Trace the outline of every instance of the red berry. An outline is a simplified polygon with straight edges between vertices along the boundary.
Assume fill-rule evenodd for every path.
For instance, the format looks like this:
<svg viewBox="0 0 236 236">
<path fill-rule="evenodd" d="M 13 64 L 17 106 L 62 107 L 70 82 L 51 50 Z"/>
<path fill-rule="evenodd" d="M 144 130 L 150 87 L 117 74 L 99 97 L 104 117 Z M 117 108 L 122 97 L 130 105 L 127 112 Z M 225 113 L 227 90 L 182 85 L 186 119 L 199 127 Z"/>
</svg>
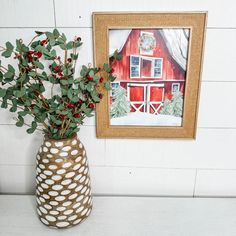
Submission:
<svg viewBox="0 0 236 236">
<path fill-rule="evenodd" d="M 38 58 L 40 58 L 42 55 L 42 53 L 40 52 L 34 52 L 34 55 Z"/>
<path fill-rule="evenodd" d="M 114 70 L 113 67 L 110 71 L 111 74 L 114 73 Z"/>
<path fill-rule="evenodd" d="M 102 76 L 99 80 L 100 84 L 101 83 L 105 80 L 104 79 Z"/>
<path fill-rule="evenodd" d="M 61 71 L 61 67 L 57 65 L 54 69 L 56 72 L 60 72 Z"/>
<path fill-rule="evenodd" d="M 47 44 L 47 40 L 42 40 L 40 43 L 41 46 L 43 46 Z"/>
<path fill-rule="evenodd" d="M 103 94 L 99 93 L 101 94 L 98 95 L 101 100 L 103 98 Z"/>
<path fill-rule="evenodd" d="M 75 108 L 75 105 L 70 103 L 66 106 L 71 109 Z"/>
<path fill-rule="evenodd" d="M 88 106 L 88 108 L 93 109 L 95 108 L 93 107 L 95 107 L 93 103 L 89 103 Z"/>
<path fill-rule="evenodd" d="M 62 74 L 64 73 L 60 72 L 57 74 L 62 77 L 64 75 Z"/>
<path fill-rule="evenodd" d="M 80 118 L 82 116 L 78 113 L 73 116 L 76 118 Z"/>
<path fill-rule="evenodd" d="M 55 127 L 59 130 L 60 130 L 64 127 L 62 125 L 58 125 Z"/>
<path fill-rule="evenodd" d="M 32 58 L 33 60 L 32 56 L 34 53 L 34 51 L 28 51 L 27 53 L 27 57 L 30 63 L 31 61 L 32 63 Z"/>
<path fill-rule="evenodd" d="M 73 59 L 69 58 L 66 60 L 70 63 L 73 61 L 71 60 Z"/>
<path fill-rule="evenodd" d="M 57 117 L 61 120 L 65 120 L 66 116 L 64 115 L 59 115 L 59 117 Z"/>
<path fill-rule="evenodd" d="M 79 105 L 83 104 L 83 100 L 80 99 L 77 104 Z"/>
<path fill-rule="evenodd" d="M 94 78 L 90 76 L 86 76 L 86 78 L 90 81 L 94 80 L 92 79 Z"/>
</svg>

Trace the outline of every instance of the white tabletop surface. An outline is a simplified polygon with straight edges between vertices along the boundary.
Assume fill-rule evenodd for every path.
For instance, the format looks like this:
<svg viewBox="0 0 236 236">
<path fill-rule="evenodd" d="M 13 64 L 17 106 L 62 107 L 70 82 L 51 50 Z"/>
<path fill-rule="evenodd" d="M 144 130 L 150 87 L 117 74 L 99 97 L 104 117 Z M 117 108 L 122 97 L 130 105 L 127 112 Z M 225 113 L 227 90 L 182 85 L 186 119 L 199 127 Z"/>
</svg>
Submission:
<svg viewBox="0 0 236 236">
<path fill-rule="evenodd" d="M 82 223 L 69 229 L 59 230 L 49 228 L 41 223 L 38 219 L 35 210 L 35 201 L 34 196 L 4 195 L 0 195 L 0 236 L 55 236 L 60 235 L 67 236 L 168 236 L 236 236 L 236 199 L 230 198 L 173 198 L 143 197 L 94 197 L 94 207 L 92 213 L 88 219 Z"/>
</svg>

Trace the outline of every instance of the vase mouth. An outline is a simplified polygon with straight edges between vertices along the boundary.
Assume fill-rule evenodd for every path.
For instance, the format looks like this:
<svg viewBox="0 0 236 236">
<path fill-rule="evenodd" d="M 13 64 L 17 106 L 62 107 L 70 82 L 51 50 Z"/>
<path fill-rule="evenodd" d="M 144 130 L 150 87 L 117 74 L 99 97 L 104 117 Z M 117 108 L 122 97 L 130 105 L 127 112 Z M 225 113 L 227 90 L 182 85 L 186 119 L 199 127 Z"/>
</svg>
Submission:
<svg viewBox="0 0 236 236">
<path fill-rule="evenodd" d="M 64 142 L 77 138 L 77 133 L 74 133 L 70 138 L 56 139 L 51 138 L 47 135 L 45 135 L 44 134 L 45 140 L 57 142 Z"/>
</svg>

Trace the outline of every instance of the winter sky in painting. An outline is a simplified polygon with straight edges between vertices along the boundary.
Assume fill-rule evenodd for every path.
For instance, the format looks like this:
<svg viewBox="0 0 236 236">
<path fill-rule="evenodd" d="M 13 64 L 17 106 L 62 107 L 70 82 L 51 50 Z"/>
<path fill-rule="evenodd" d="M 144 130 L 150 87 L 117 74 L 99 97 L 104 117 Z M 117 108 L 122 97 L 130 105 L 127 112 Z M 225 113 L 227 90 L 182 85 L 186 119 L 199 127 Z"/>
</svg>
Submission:
<svg viewBox="0 0 236 236">
<path fill-rule="evenodd" d="M 112 90 L 110 94 L 110 125 L 160 126 L 182 126 L 182 122 L 187 61 L 189 38 L 189 29 L 181 29 L 171 28 L 169 29 L 134 29 L 130 30 L 124 29 L 119 29 L 109 30 L 109 48 L 110 64 L 114 70 L 114 74 L 117 78 L 112 85 Z M 112 55 L 116 50 L 122 55 L 121 61 L 112 61 Z"/>
</svg>

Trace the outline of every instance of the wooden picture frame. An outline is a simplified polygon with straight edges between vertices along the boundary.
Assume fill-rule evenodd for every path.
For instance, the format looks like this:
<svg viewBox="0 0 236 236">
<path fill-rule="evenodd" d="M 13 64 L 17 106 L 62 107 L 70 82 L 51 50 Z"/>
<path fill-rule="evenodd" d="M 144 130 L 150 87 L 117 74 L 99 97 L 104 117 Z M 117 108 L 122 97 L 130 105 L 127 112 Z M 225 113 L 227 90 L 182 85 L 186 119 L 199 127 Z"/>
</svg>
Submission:
<svg viewBox="0 0 236 236">
<path fill-rule="evenodd" d="M 118 79 L 114 85 L 114 92 L 116 96 L 104 91 L 104 99 L 96 108 L 96 115 L 97 137 L 100 138 L 182 138 L 195 139 L 196 135 L 197 118 L 200 84 L 201 71 L 207 15 L 207 12 L 143 12 L 93 12 L 94 59 L 95 65 L 100 68 L 104 62 L 112 63 L 110 51 L 117 46 L 117 52 L 121 53 L 123 62 L 116 62 L 114 74 L 118 73 Z M 125 91 L 124 102 L 121 104 L 131 104 L 128 113 L 123 117 L 119 117 L 115 111 L 121 111 L 117 104 L 123 95 L 118 95 L 120 91 Z M 113 112 L 110 116 L 110 109 L 113 105 Z"/>
</svg>

